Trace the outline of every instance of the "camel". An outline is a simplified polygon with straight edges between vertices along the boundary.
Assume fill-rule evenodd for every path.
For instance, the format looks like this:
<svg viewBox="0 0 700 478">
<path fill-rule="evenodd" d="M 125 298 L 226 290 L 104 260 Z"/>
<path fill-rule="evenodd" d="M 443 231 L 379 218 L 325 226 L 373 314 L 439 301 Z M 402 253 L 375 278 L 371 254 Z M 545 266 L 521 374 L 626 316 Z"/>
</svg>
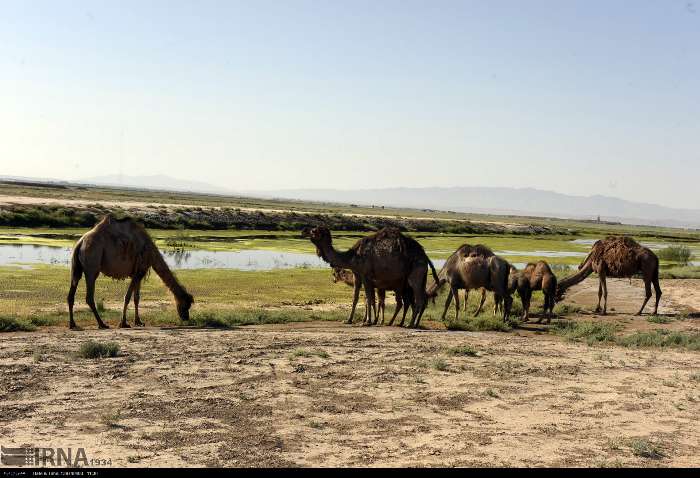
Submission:
<svg viewBox="0 0 700 478">
<path fill-rule="evenodd" d="M 512 274 L 517 290 L 522 302 L 523 308 L 522 320 L 529 321 L 529 311 L 532 292 L 538 290 L 542 290 L 544 295 L 544 314 L 547 319 L 547 323 L 551 322 L 551 317 L 555 303 L 555 299 L 557 286 L 557 279 L 547 262 L 541 260 L 536 263 L 528 263 L 523 270 Z M 541 323 L 542 317 L 536 322 Z"/>
<path fill-rule="evenodd" d="M 426 306 L 425 286 L 427 278 L 427 268 L 431 268 L 433 276 L 437 279 L 437 274 L 433 265 L 420 244 L 413 239 L 404 235 L 396 228 L 388 227 L 359 240 L 347 251 L 338 251 L 333 247 L 331 233 L 325 226 L 320 226 L 313 228 L 305 228 L 302 232 L 302 237 L 308 237 L 316 247 L 317 255 L 332 266 L 351 270 L 355 277 L 355 283 L 352 308 L 347 323 L 351 323 L 359 296 L 359 286 L 364 287 L 367 312 L 371 323 L 371 315 L 374 308 L 375 289 L 394 290 L 403 290 L 408 287 L 413 291 L 413 309 L 410 327 L 418 327 L 422 315 Z"/>
<path fill-rule="evenodd" d="M 94 315 L 100 329 L 110 328 L 101 319 L 96 308 L 94 298 L 95 282 L 100 273 L 116 280 L 131 278 L 124 300 L 123 312 L 120 327 L 126 328 L 130 327 L 127 321 L 127 309 L 133 293 L 135 313 L 135 325 L 143 326 L 138 310 L 141 284 L 151 266 L 174 295 L 179 317 L 185 321 L 189 320 L 189 310 L 194 300 L 171 271 L 151 238 L 143 227 L 131 219 L 117 219 L 108 214 L 96 225 L 79 239 L 72 252 L 71 271 L 71 284 L 67 299 L 69 310 L 69 329 L 76 329 L 73 313 L 74 299 L 78 284 L 84 273 L 86 282 L 86 301 Z"/>
<path fill-rule="evenodd" d="M 483 288 L 494 292 L 496 302 L 500 299 L 504 300 L 503 317 L 507 321 L 512 304 L 512 299 L 508 287 L 510 264 L 503 259 L 495 255 L 485 246 L 471 246 L 467 244 L 461 246 L 447 259 L 439 274 L 439 280 L 435 281 L 426 292 L 429 298 L 435 298 L 440 288 L 446 283 L 450 283 L 450 289 L 442 316 L 443 321 L 453 297 L 455 301 L 455 308 L 456 320 L 459 316 L 459 289 L 471 290 L 472 289 Z M 483 301 L 476 314 L 480 312 Z"/>
<path fill-rule="evenodd" d="M 396 302 L 396 307 L 393 315 L 388 325 L 392 325 L 395 319 L 401 309 L 404 309 L 402 323 L 404 322 L 409 306 L 413 303 L 410 297 L 404 301 L 404 295 L 410 294 L 410 288 L 403 291 L 394 291 Z M 351 271 L 337 267 L 333 268 L 333 283 L 342 282 L 350 286 L 355 287 L 355 276 Z M 375 319 L 374 324 L 376 325 L 379 316 L 378 311 L 381 315 L 380 325 L 384 325 L 385 315 L 385 307 L 386 291 L 383 289 L 378 289 L 377 292 L 378 299 L 377 310 L 374 311 Z M 367 313 L 365 310 L 365 317 L 363 322 L 367 324 Z"/>
<path fill-rule="evenodd" d="M 556 294 L 557 300 L 561 300 L 568 288 L 582 281 L 593 272 L 597 272 L 599 279 L 598 304 L 596 308 L 597 313 L 601 311 L 600 303 L 603 296 L 604 302 L 601 315 L 607 315 L 607 277 L 620 278 L 630 278 L 637 273 L 641 273 L 645 286 L 645 298 L 640 309 L 635 315 L 641 315 L 652 294 L 651 289 L 652 283 L 655 290 L 655 304 L 653 313 L 657 314 L 659 301 L 662 293 L 659 283 L 659 259 L 649 248 L 641 246 L 632 238 L 625 236 L 609 236 L 605 239 L 596 241 L 588 255 L 578 267 L 579 272 L 561 281 Z"/>
</svg>

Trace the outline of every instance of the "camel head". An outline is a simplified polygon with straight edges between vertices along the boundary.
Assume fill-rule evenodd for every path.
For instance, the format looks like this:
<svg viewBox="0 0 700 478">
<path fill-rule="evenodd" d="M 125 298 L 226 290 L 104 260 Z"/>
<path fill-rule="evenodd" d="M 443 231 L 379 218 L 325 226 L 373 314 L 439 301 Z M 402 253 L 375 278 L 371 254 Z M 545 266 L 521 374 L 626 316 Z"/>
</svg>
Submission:
<svg viewBox="0 0 700 478">
<path fill-rule="evenodd" d="M 302 230 L 302 238 L 309 238 L 316 247 L 317 251 L 317 255 L 325 260 L 325 258 L 322 252 L 322 247 L 328 246 L 332 244 L 332 239 L 331 234 L 329 229 L 323 226 L 316 226 L 318 227 L 311 228 L 307 227 Z"/>
<path fill-rule="evenodd" d="M 176 297 L 176 302 L 178 314 L 181 320 L 185 321 L 189 321 L 189 310 L 194 302 L 194 297 L 190 294 L 185 292 L 185 293 L 178 297 Z"/>
<path fill-rule="evenodd" d="M 343 269 L 338 267 L 334 267 L 333 270 L 333 282 L 336 283 L 343 280 L 344 275 L 344 271 Z"/>
</svg>

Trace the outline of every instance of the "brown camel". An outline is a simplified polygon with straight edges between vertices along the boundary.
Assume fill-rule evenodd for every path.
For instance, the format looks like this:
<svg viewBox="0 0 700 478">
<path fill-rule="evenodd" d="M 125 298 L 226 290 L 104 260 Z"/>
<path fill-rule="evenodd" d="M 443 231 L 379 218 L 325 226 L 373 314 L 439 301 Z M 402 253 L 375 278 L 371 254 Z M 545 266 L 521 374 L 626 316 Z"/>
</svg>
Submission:
<svg viewBox="0 0 700 478">
<path fill-rule="evenodd" d="M 124 299 L 123 313 L 120 327 L 129 327 L 127 320 L 127 310 L 132 294 L 134 298 L 135 318 L 135 325 L 143 327 L 138 310 L 141 284 L 151 266 L 174 295 L 179 316 L 183 320 L 189 320 L 189 310 L 194 300 L 172 273 L 153 241 L 141 225 L 128 218 L 120 220 L 108 215 L 79 239 L 72 253 L 71 272 L 71 284 L 67 299 L 70 319 L 69 326 L 72 330 L 76 328 L 73 315 L 74 298 L 79 281 L 84 273 L 86 282 L 86 301 L 93 313 L 100 329 L 110 328 L 101 319 L 96 308 L 94 298 L 95 282 L 100 273 L 114 279 L 132 278 Z"/>
<path fill-rule="evenodd" d="M 507 261 L 495 255 L 485 246 L 471 246 L 467 244 L 461 246 L 446 260 L 445 264 L 438 275 L 439 279 L 432 284 L 425 293 L 431 298 L 435 298 L 440 288 L 446 283 L 450 283 L 450 289 L 442 316 L 443 321 L 453 297 L 455 301 L 456 319 L 458 319 L 459 311 L 459 288 L 468 290 L 482 288 L 494 292 L 497 302 L 500 298 L 504 301 L 503 314 L 504 321 L 508 319 L 512 303 L 512 299 L 508 291 L 508 285 L 510 265 Z M 476 315 L 481 311 L 480 305 Z"/>
<path fill-rule="evenodd" d="M 630 278 L 637 273 L 641 273 L 645 286 L 645 298 L 641 307 L 636 315 L 641 315 L 652 294 L 651 289 L 652 283 L 655 290 L 655 304 L 653 313 L 657 314 L 659 301 L 662 293 L 659 283 L 659 261 L 656 255 L 648 248 L 642 246 L 633 239 L 625 236 L 610 236 L 605 239 L 596 241 L 590 253 L 578 267 L 579 272 L 562 280 L 557 289 L 557 301 L 561 299 L 568 288 L 580 282 L 595 271 L 599 277 L 598 305 L 595 312 L 601 312 L 600 301 L 604 296 L 604 304 L 602 310 L 604 316 L 607 311 L 607 290 L 606 277 L 621 278 Z"/>
<path fill-rule="evenodd" d="M 533 291 L 542 290 L 544 295 L 544 314 L 547 319 L 547 323 L 551 322 L 551 317 L 555 303 L 555 299 L 557 287 L 557 279 L 547 262 L 541 260 L 536 263 L 528 263 L 524 269 L 514 274 L 514 281 L 523 306 L 523 312 L 522 319 L 528 322 L 530 304 Z M 538 324 L 543 320 L 541 316 L 537 322 Z"/>
<path fill-rule="evenodd" d="M 369 321 L 374 307 L 375 289 L 394 290 L 403 290 L 408 287 L 412 289 L 414 306 L 410 326 L 417 327 L 426 305 L 425 286 L 427 278 L 427 270 L 429 265 L 436 280 L 437 274 L 432 263 L 419 243 L 413 239 L 404 235 L 396 228 L 384 228 L 377 232 L 358 240 L 349 250 L 341 252 L 334 249 L 330 232 L 326 227 L 321 226 L 313 228 L 305 228 L 302 232 L 302 237 L 308 237 L 316 247 L 318 255 L 332 266 L 351 270 L 355 277 L 353 304 L 347 323 L 351 323 L 359 296 L 359 286 L 364 287 Z"/>
<path fill-rule="evenodd" d="M 403 293 L 400 291 L 394 291 L 396 302 L 396 307 L 393 315 L 388 325 L 392 325 L 400 310 L 404 308 L 402 324 L 405 319 L 408 309 L 411 304 L 410 297 L 406 302 L 402 296 L 410 293 L 410 289 L 405 289 Z M 351 271 L 337 267 L 333 268 L 333 283 L 342 282 L 350 286 L 355 287 L 355 276 Z M 386 291 L 383 289 L 378 289 L 377 292 L 378 301 L 377 308 L 374 312 L 375 318 L 374 324 L 376 324 L 380 313 L 381 315 L 381 320 L 380 324 L 383 325 L 385 317 L 385 307 Z M 367 313 L 365 310 L 365 317 L 363 322 L 367 324 Z"/>
</svg>

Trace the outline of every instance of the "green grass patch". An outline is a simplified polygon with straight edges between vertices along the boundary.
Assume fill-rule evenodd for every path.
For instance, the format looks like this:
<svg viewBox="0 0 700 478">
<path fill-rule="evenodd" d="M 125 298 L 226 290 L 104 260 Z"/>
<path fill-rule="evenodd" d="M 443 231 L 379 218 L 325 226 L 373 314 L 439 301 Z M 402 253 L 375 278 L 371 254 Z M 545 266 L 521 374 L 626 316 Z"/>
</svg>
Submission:
<svg viewBox="0 0 700 478">
<path fill-rule="evenodd" d="M 323 350 L 319 349 L 313 350 L 299 348 L 295 350 L 290 354 L 290 358 L 296 358 L 301 357 L 308 358 L 316 356 L 324 359 L 329 357 L 329 354 Z"/>
<path fill-rule="evenodd" d="M 448 369 L 448 365 L 446 361 L 442 358 L 440 357 L 435 357 L 431 362 L 431 367 L 436 370 L 439 371 L 447 371 Z"/>
<path fill-rule="evenodd" d="M 81 345 L 76 355 L 81 358 L 91 359 L 102 358 L 108 358 L 115 357 L 119 355 L 120 348 L 118 344 L 114 342 L 107 342 L 101 343 L 93 340 L 89 340 Z"/>
<path fill-rule="evenodd" d="M 584 341 L 590 345 L 603 342 L 615 342 L 616 338 L 615 334 L 619 330 L 619 326 L 613 323 L 586 321 L 558 321 L 549 329 L 551 333 L 562 336 L 573 341 Z"/>
<path fill-rule="evenodd" d="M 634 455 L 637 456 L 650 459 L 660 459 L 665 457 L 663 452 L 659 446 L 645 439 L 634 439 L 630 441 L 629 445 Z"/>
<path fill-rule="evenodd" d="M 456 356 L 464 356 L 477 357 L 478 353 L 471 345 L 465 344 L 466 345 L 457 346 L 449 348 L 447 352 L 449 355 Z"/>
<path fill-rule="evenodd" d="M 23 318 L 14 317 L 10 317 L 0 316 L 0 332 L 30 331 L 36 330 L 36 326 L 29 321 Z"/>
<path fill-rule="evenodd" d="M 481 315 L 477 317 L 471 317 L 465 320 L 449 320 L 444 324 L 448 330 L 475 331 L 498 331 L 507 332 L 513 330 L 511 324 L 503 321 L 502 317 L 488 316 Z"/>
<path fill-rule="evenodd" d="M 646 318 L 647 322 L 659 324 L 666 324 L 671 322 L 672 320 L 671 318 L 657 315 L 651 315 Z"/>
<path fill-rule="evenodd" d="M 633 334 L 622 337 L 618 340 L 619 344 L 629 347 L 668 347 L 683 348 L 696 351 L 700 349 L 700 333 L 690 333 L 660 329 L 649 332 L 637 332 Z"/>
<path fill-rule="evenodd" d="M 679 245 L 671 245 L 656 252 L 659 259 L 663 261 L 667 261 L 677 263 L 683 266 L 688 265 L 693 258 L 692 250 L 686 245 L 681 244 Z"/>
</svg>

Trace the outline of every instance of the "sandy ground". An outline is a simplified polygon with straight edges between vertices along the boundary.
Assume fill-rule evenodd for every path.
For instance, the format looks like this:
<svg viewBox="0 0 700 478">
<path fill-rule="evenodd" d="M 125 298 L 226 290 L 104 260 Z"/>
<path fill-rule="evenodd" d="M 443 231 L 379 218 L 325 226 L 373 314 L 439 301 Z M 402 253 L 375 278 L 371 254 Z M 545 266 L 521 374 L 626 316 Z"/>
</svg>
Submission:
<svg viewBox="0 0 700 478">
<path fill-rule="evenodd" d="M 322 322 L 246 327 L 230 330 L 162 328 L 73 332 L 57 327 L 30 333 L 6 333 L 0 336 L 0 434 L 3 446 L 84 447 L 89 458 L 110 459 L 115 466 L 700 466 L 700 353 L 665 349 L 631 349 L 618 346 L 590 346 L 565 341 L 533 323 L 511 333 L 481 332 L 416 331 L 389 327 L 364 327 Z M 610 281 L 610 319 L 622 322 L 628 330 L 661 327 L 626 313 L 638 308 L 641 289 L 633 281 Z M 88 339 L 116 341 L 122 349 L 119 358 L 79 359 L 74 353 Z M 597 283 L 589 279 L 571 291 L 570 300 L 589 308 L 597 297 Z M 697 319 L 686 319 L 663 325 L 699 331 Z M 449 349 L 468 344 L 478 356 L 452 356 Z M 639 449 L 655 448 L 657 457 L 640 456 Z M 662 306 L 671 314 L 675 306 L 668 296 Z M 577 319 L 592 319 L 590 314 L 581 314 Z"/>
</svg>

